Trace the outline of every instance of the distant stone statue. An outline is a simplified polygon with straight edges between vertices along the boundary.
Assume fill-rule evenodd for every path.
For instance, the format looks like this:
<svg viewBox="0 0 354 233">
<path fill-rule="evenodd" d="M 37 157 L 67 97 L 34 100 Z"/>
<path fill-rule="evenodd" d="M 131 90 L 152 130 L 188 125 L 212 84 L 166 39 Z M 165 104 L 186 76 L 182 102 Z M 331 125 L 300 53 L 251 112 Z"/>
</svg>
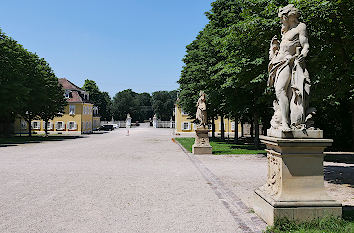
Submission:
<svg viewBox="0 0 354 233">
<path fill-rule="evenodd" d="M 130 128 L 131 124 L 131 119 L 132 119 L 129 113 L 127 114 L 126 123 L 126 127 L 129 128 Z"/>
<path fill-rule="evenodd" d="M 199 126 L 203 126 L 205 128 L 207 125 L 207 119 L 206 102 L 206 96 L 204 92 L 202 91 L 200 91 L 200 96 L 199 98 L 196 106 L 197 106 L 196 118 L 199 122 Z"/>
<path fill-rule="evenodd" d="M 271 123 L 271 129 L 279 129 L 285 132 L 297 129 L 304 129 L 308 127 L 309 120 L 312 116 L 314 109 L 308 107 L 310 90 L 310 81 L 309 74 L 305 66 L 305 58 L 309 51 L 309 44 L 305 24 L 298 21 L 299 11 L 291 4 L 279 9 L 278 15 L 282 23 L 281 33 L 282 37 L 280 42 L 275 35 L 271 41 L 269 53 L 270 62 L 268 68 L 269 73 L 268 86 L 274 87 L 277 100 L 273 103 L 274 113 Z"/>
</svg>

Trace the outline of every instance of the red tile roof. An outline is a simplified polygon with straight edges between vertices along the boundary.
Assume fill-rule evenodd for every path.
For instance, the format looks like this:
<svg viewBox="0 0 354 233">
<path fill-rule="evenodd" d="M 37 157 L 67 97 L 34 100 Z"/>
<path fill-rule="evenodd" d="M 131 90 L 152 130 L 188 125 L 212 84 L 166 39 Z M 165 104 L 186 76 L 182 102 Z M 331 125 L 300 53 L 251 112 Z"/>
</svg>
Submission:
<svg viewBox="0 0 354 233">
<path fill-rule="evenodd" d="M 71 82 L 65 78 L 59 78 L 58 80 L 59 82 L 62 86 L 65 91 L 70 91 L 70 98 L 66 98 L 67 102 L 73 103 L 74 102 L 89 103 L 91 102 L 85 99 L 84 98 L 82 92 L 86 92 L 85 91 Z"/>
<path fill-rule="evenodd" d="M 72 97 L 67 99 L 67 102 L 84 102 L 82 97 L 81 97 L 77 91 L 72 91 L 71 93 Z"/>
<path fill-rule="evenodd" d="M 62 85 L 64 90 L 74 90 L 83 91 L 83 90 L 65 78 L 59 78 L 58 80 L 61 85 Z"/>
</svg>

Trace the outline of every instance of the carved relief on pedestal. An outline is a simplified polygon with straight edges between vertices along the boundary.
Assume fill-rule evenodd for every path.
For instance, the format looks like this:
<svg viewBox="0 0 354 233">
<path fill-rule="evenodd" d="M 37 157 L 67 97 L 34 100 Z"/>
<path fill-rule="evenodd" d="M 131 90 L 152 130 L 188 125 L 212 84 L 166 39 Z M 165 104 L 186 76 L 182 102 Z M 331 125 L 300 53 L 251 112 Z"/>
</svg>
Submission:
<svg viewBox="0 0 354 233">
<path fill-rule="evenodd" d="M 199 133 L 197 130 L 197 135 L 195 139 L 195 145 L 198 146 L 209 146 L 209 139 L 208 134 L 204 133 Z"/>
<path fill-rule="evenodd" d="M 276 156 L 269 152 L 268 152 L 267 156 L 268 162 L 268 169 L 267 182 L 260 189 L 268 194 L 272 196 L 276 196 L 280 193 L 281 185 L 281 158 Z"/>
</svg>

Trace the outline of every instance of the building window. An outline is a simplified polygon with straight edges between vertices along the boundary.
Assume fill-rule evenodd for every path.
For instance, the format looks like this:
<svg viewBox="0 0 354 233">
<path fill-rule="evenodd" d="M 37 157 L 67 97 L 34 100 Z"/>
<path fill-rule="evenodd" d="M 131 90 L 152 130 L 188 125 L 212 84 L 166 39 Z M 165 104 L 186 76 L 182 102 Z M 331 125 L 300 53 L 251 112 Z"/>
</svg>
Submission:
<svg viewBox="0 0 354 233">
<path fill-rule="evenodd" d="M 60 121 L 56 122 L 56 128 L 55 126 L 56 130 L 64 130 L 65 129 L 65 125 L 63 121 Z"/>
<path fill-rule="evenodd" d="M 25 120 L 21 120 L 21 129 L 27 129 L 27 122 Z"/>
<path fill-rule="evenodd" d="M 231 130 L 234 131 L 235 131 L 235 122 L 231 122 Z"/>
<path fill-rule="evenodd" d="M 69 105 L 69 115 L 75 115 L 75 105 Z"/>
<path fill-rule="evenodd" d="M 48 127 L 47 130 L 52 130 L 53 128 L 53 124 L 50 120 L 48 123 Z M 43 121 L 43 130 L 45 130 L 46 124 L 47 123 Z"/>
<path fill-rule="evenodd" d="M 228 129 L 227 130 L 226 125 L 224 121 L 224 130 L 227 131 Z M 221 130 L 221 121 L 219 124 L 219 130 Z"/>
<path fill-rule="evenodd" d="M 71 130 L 76 130 L 77 127 L 75 126 L 77 125 L 76 122 L 72 121 L 68 122 L 68 129 Z"/>
<path fill-rule="evenodd" d="M 182 125 L 182 130 L 190 130 L 190 126 L 191 126 L 190 122 L 183 122 Z"/>
<path fill-rule="evenodd" d="M 93 113 L 94 115 L 98 115 L 98 107 L 94 106 L 96 107 L 93 107 Z"/>
<path fill-rule="evenodd" d="M 31 124 L 32 129 L 40 129 L 40 121 L 32 121 Z"/>
<path fill-rule="evenodd" d="M 70 98 L 70 91 L 65 91 L 65 95 L 64 93 L 65 98 L 68 98 L 66 99 Z"/>
</svg>

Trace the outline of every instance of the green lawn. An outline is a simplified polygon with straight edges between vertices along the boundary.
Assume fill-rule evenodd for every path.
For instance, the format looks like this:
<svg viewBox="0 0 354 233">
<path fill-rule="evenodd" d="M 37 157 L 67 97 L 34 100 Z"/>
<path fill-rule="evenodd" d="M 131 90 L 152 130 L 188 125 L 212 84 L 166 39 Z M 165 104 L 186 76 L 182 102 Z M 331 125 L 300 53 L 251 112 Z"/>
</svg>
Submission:
<svg viewBox="0 0 354 233">
<path fill-rule="evenodd" d="M 218 140 L 213 140 L 211 139 L 210 143 L 213 149 L 213 154 L 263 154 L 267 153 L 263 150 L 256 149 L 253 145 L 243 144 L 235 144 Z M 187 137 L 181 137 L 179 138 L 175 138 L 181 145 L 189 151 L 192 152 L 192 146 L 194 143 L 195 138 Z"/>
<path fill-rule="evenodd" d="M 19 144 L 33 143 L 37 143 L 45 141 L 60 141 L 70 139 L 74 139 L 82 137 L 83 136 L 63 135 L 50 135 L 47 137 L 46 137 L 43 135 L 33 135 L 32 137 L 26 136 L 20 136 L 4 137 L 0 137 L 0 146 L 9 146 Z"/>
<path fill-rule="evenodd" d="M 344 233 L 354 232 L 354 227 L 353 210 L 348 210 L 350 211 L 343 210 L 343 218 L 325 217 L 327 218 L 318 219 L 308 222 L 298 223 L 284 219 L 276 222 L 274 227 L 267 227 L 266 233 L 286 233 L 290 232 L 299 233 Z"/>
</svg>

